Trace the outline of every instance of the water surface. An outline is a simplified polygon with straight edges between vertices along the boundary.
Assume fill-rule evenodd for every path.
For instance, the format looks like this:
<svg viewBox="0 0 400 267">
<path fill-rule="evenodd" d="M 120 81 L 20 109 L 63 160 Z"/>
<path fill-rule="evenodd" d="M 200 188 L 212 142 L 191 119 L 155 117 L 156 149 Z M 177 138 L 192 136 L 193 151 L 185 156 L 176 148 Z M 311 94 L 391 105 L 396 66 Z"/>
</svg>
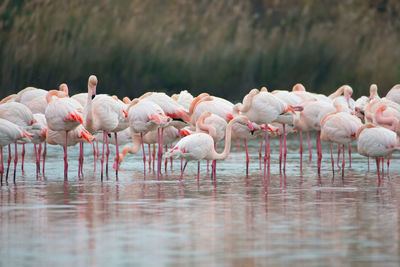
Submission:
<svg viewBox="0 0 400 267">
<path fill-rule="evenodd" d="M 305 149 L 303 171 L 299 169 L 298 139 L 290 139 L 286 175 L 280 173 L 277 154 L 278 142 L 274 141 L 271 168 L 269 177 L 264 182 L 258 160 L 258 140 L 250 143 L 251 162 L 249 178 L 245 176 L 245 156 L 242 147 L 238 153 L 235 148 L 228 159 L 217 164 L 217 181 L 213 183 L 206 169 L 206 163 L 202 162 L 200 183 L 196 181 L 197 163 L 189 163 L 182 183 L 178 181 L 180 162 L 175 159 L 173 172 L 169 171 L 159 181 L 152 173 L 144 178 L 141 154 L 126 156 L 117 182 L 113 170 L 104 182 L 100 182 L 99 169 L 93 173 L 92 153 L 86 145 L 84 179 L 77 178 L 77 148 L 69 148 L 69 180 L 64 182 L 62 152 L 61 147 L 49 147 L 46 175 L 36 177 L 31 147 L 27 146 L 28 154 L 23 174 L 18 167 L 16 184 L 3 185 L 0 191 L 0 265 L 14 266 L 27 265 L 43 266 L 132 265 L 146 266 L 153 265 L 237 265 L 241 266 L 305 264 L 313 266 L 336 265 L 382 265 L 387 266 L 399 264 L 399 234 L 400 166 L 398 157 L 392 160 L 390 180 L 386 177 L 378 187 L 375 164 L 368 173 L 367 159 L 353 152 L 351 169 L 346 168 L 343 180 L 338 169 L 333 179 L 328 145 L 323 143 L 324 153 L 321 175 L 317 174 L 315 158 L 308 164 L 308 155 Z"/>
</svg>

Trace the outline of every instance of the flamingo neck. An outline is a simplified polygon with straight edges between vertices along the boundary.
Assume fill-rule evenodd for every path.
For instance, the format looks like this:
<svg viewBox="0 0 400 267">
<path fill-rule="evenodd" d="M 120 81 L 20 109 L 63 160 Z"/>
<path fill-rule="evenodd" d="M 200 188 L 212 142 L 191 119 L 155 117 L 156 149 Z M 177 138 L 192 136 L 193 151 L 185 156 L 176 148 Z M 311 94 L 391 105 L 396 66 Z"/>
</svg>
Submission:
<svg viewBox="0 0 400 267">
<path fill-rule="evenodd" d="M 224 149 L 222 153 L 217 153 L 214 148 L 213 151 L 213 157 L 212 155 L 213 160 L 218 160 L 225 159 L 228 155 L 230 153 L 231 145 L 231 136 L 233 124 L 236 123 L 237 120 L 236 119 L 232 119 L 228 124 L 226 128 L 225 139 L 225 145 Z"/>
<path fill-rule="evenodd" d="M 252 94 L 248 94 L 246 98 L 244 100 L 243 105 L 240 110 L 242 113 L 246 112 L 251 108 L 252 104 L 253 98 L 257 93 L 250 93 Z"/>
<path fill-rule="evenodd" d="M 328 98 L 333 99 L 342 95 L 344 91 L 344 86 L 342 86 L 335 91 L 335 92 L 328 96 Z"/>
<path fill-rule="evenodd" d="M 196 124 L 197 128 L 202 131 L 206 132 L 211 136 L 214 138 L 216 136 L 216 132 L 215 128 L 210 125 L 205 124 L 204 122 L 206 118 L 210 116 L 210 115 L 206 116 L 201 116 L 198 120 Z"/>
<path fill-rule="evenodd" d="M 95 130 L 94 127 L 93 116 L 92 97 L 92 89 L 90 84 L 88 84 L 88 90 L 87 101 L 85 107 L 85 119 L 84 126 L 89 132 L 93 134 Z"/>
<path fill-rule="evenodd" d="M 121 163 L 128 152 L 131 154 L 135 154 L 140 150 L 141 144 L 141 140 L 139 136 L 135 135 L 132 138 L 133 142 L 133 146 L 126 145 L 123 149 L 121 153 L 120 154 L 120 161 Z"/>
</svg>

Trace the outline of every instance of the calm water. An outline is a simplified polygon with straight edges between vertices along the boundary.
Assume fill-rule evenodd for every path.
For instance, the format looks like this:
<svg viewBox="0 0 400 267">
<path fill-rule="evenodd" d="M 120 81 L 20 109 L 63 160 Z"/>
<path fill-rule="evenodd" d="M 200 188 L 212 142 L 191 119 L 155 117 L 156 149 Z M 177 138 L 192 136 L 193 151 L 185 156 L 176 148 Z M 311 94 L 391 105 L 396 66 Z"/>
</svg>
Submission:
<svg viewBox="0 0 400 267">
<path fill-rule="evenodd" d="M 252 141 L 250 146 L 251 156 L 250 176 L 246 179 L 244 153 L 234 151 L 227 160 L 217 164 L 217 182 L 213 184 L 206 170 L 206 162 L 202 163 L 201 183 L 196 182 L 197 163 L 189 163 L 183 183 L 178 182 L 180 163 L 174 160 L 174 171 L 158 181 L 152 174 L 144 179 L 141 154 L 126 156 L 117 182 L 114 172 L 110 172 L 109 179 L 101 183 L 98 171 L 94 174 L 91 152 L 86 145 L 85 174 L 83 181 L 77 178 L 77 148 L 71 148 L 69 160 L 70 166 L 68 182 L 64 182 L 62 152 L 61 147 L 49 147 L 46 176 L 36 178 L 32 152 L 30 147 L 23 175 L 18 167 L 17 183 L 2 187 L 0 193 L 0 265 L 14 266 L 29 265 L 41 266 L 130 265 L 237 265 L 241 266 L 305 264 L 314 266 L 335 265 L 396 265 L 400 263 L 399 252 L 400 166 L 398 157 L 392 160 L 390 180 L 386 175 L 382 184 L 378 187 L 375 165 L 371 163 L 371 172 L 367 172 L 367 159 L 353 153 L 352 169 L 346 169 L 343 181 L 339 171 L 333 180 L 327 144 L 323 144 L 324 156 L 320 180 L 317 174 L 315 156 L 312 163 L 308 163 L 308 151 L 305 150 L 303 172 L 299 171 L 298 140 L 289 140 L 289 152 L 286 176 L 279 174 L 278 154 L 272 154 L 272 164 L 269 179 L 264 182 L 258 161 L 257 141 Z M 275 140 L 271 147 L 277 148 L 279 144 Z"/>
</svg>

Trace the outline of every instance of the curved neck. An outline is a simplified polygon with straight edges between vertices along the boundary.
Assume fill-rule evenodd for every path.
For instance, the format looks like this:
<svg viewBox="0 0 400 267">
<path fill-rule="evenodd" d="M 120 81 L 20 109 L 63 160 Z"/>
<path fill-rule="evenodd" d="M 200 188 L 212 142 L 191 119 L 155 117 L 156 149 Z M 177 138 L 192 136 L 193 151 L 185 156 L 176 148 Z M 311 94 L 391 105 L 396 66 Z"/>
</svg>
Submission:
<svg viewBox="0 0 400 267">
<path fill-rule="evenodd" d="M 195 108 L 196 107 L 198 102 L 203 98 L 207 96 L 209 96 L 209 94 L 205 93 L 203 93 L 201 94 L 195 98 L 194 98 L 189 107 L 189 114 L 193 114 L 193 112 Z"/>
<path fill-rule="evenodd" d="M 386 109 L 380 108 L 376 111 L 375 117 L 376 121 L 380 124 L 386 125 L 390 125 L 390 129 L 394 131 L 396 130 L 396 126 L 397 126 L 399 122 L 398 119 L 392 116 L 385 116 L 384 117 L 383 112 Z"/>
<path fill-rule="evenodd" d="M 216 131 L 214 127 L 210 125 L 205 124 L 205 119 L 211 115 L 207 115 L 203 116 L 203 114 L 198 120 L 196 124 L 196 125 L 199 130 L 207 132 L 208 134 L 214 138 L 216 135 Z"/>
<path fill-rule="evenodd" d="M 328 96 L 328 98 L 333 99 L 342 95 L 344 91 L 344 86 L 342 86 L 335 91 L 335 92 Z"/>
<path fill-rule="evenodd" d="M 218 160 L 225 159 L 228 155 L 230 153 L 231 145 L 231 135 L 233 124 L 236 123 L 236 119 L 232 119 L 228 124 L 226 128 L 225 139 L 225 145 L 224 149 L 222 153 L 217 153 L 214 148 L 212 157 L 214 160 Z"/>
<path fill-rule="evenodd" d="M 136 154 L 140 149 L 141 145 L 141 141 L 140 136 L 135 135 L 132 137 L 133 145 L 133 146 L 126 145 L 123 149 L 119 156 L 120 158 L 119 160 L 121 163 L 128 152 L 131 154 Z"/>
<path fill-rule="evenodd" d="M 47 103 L 50 103 L 52 101 L 52 97 L 55 96 L 59 95 L 58 94 L 58 91 L 56 90 L 52 90 L 47 93 L 46 98 Z"/>
<path fill-rule="evenodd" d="M 240 110 L 242 112 L 246 112 L 250 109 L 252 104 L 253 98 L 256 94 L 258 94 L 258 92 L 256 93 L 249 93 L 245 99 L 244 100 L 243 105 Z"/>
</svg>

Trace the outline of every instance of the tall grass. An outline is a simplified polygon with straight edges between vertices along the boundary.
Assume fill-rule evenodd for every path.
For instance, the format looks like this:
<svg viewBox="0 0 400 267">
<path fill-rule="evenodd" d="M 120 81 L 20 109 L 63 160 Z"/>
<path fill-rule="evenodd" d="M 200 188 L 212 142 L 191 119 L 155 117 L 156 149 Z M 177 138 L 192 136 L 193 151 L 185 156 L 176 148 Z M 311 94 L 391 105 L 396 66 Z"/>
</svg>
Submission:
<svg viewBox="0 0 400 267">
<path fill-rule="evenodd" d="M 35 86 L 48 89 L 55 88 L 62 82 L 67 82 L 72 93 L 86 91 L 87 77 L 93 73 L 99 76 L 99 92 L 115 93 L 119 95 L 137 96 L 146 91 L 161 90 L 171 93 L 183 89 L 188 89 L 195 94 L 205 91 L 236 101 L 251 88 L 265 85 L 270 89 L 290 89 L 296 82 L 303 82 L 310 91 L 329 93 L 345 82 L 352 85 L 357 96 L 366 93 L 371 82 L 377 83 L 383 93 L 400 80 L 400 22 L 398 18 L 400 3 L 394 0 L 347 0 L 343 1 L 313 0 L 288 0 L 284 1 L 262 0 L 241 1 L 237 0 L 143 0 L 138 1 L 88 0 L 53 1 L 47 0 L 27 1 L 5 0 L 0 6 L 0 96 L 13 93 L 27 86 Z"/>
</svg>

